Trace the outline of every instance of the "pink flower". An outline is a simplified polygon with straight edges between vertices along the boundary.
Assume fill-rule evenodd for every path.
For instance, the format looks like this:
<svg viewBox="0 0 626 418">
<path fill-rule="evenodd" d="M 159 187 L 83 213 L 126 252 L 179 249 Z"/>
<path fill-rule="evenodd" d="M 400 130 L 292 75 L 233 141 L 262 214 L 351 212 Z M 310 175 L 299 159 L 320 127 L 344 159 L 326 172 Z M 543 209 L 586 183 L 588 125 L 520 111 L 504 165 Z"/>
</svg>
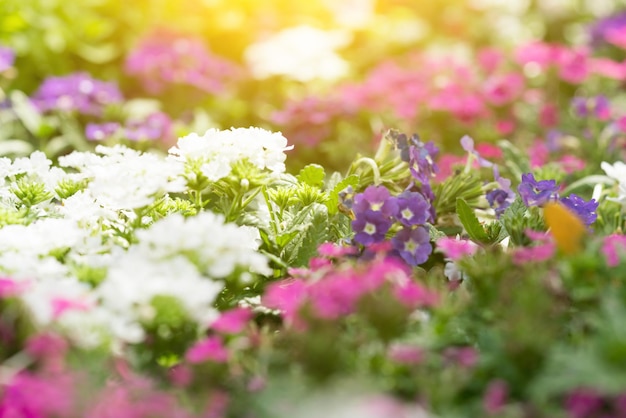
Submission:
<svg viewBox="0 0 626 418">
<path fill-rule="evenodd" d="M 210 336 L 199 341 L 187 350 L 185 357 L 188 362 L 193 363 L 201 363 L 207 361 L 211 361 L 219 363 L 227 362 L 229 355 L 228 350 L 223 345 L 221 338 L 216 336 Z"/>
<path fill-rule="evenodd" d="M 545 128 L 549 128 L 553 127 L 557 125 L 559 121 L 559 115 L 557 106 L 549 103 L 542 106 L 539 112 L 539 121 L 541 126 Z"/>
<path fill-rule="evenodd" d="M 396 343 L 390 346 L 387 353 L 387 357 L 392 361 L 396 363 L 401 364 L 411 365 L 418 364 L 422 362 L 424 357 L 424 354 L 422 349 L 416 346 L 407 344 Z"/>
<path fill-rule="evenodd" d="M 621 27 L 617 28 L 613 28 L 609 29 L 605 32 L 604 37 L 607 42 L 612 44 L 622 49 L 626 49 L 626 27 Z"/>
<path fill-rule="evenodd" d="M 624 62 L 617 62 L 607 58 L 592 58 L 590 61 L 590 67 L 592 73 L 612 79 L 619 80 L 626 80 L 626 66 Z"/>
<path fill-rule="evenodd" d="M 21 293 L 29 287 L 30 283 L 26 282 L 19 282 L 12 280 L 14 279 L 0 277 L 0 298 L 6 298 L 15 296 Z"/>
<path fill-rule="evenodd" d="M 192 371 L 188 366 L 183 364 L 180 364 L 173 367 L 169 370 L 169 378 L 171 382 L 174 386 L 181 387 L 186 387 L 191 383 L 193 379 L 193 375 Z"/>
<path fill-rule="evenodd" d="M 556 251 L 556 247 L 554 243 L 548 243 L 532 247 L 521 247 L 513 250 L 513 256 L 512 260 L 514 265 L 523 265 L 530 262 L 542 262 L 551 259 L 554 255 Z"/>
<path fill-rule="evenodd" d="M 573 84 L 580 84 L 585 81 L 590 73 L 589 54 L 587 50 L 579 49 L 578 50 L 559 47 L 558 50 L 558 57 L 557 61 L 559 76 L 564 80 Z"/>
<path fill-rule="evenodd" d="M 318 248 L 318 253 L 323 256 L 337 258 L 342 257 L 346 255 L 352 255 L 357 253 L 357 248 L 350 246 L 344 246 L 329 242 L 320 244 Z"/>
<path fill-rule="evenodd" d="M 471 256 L 475 254 L 478 248 L 478 245 L 470 240 L 458 239 L 450 237 L 446 237 L 444 238 L 440 238 L 436 243 L 438 250 L 444 254 L 446 258 L 456 261 L 466 256 Z"/>
<path fill-rule="evenodd" d="M 448 178 L 453 172 L 454 166 L 460 166 L 464 165 L 467 159 L 466 155 L 462 156 L 458 156 L 450 154 L 444 154 L 438 159 L 437 164 L 439 168 L 439 172 L 436 174 L 435 179 L 436 182 L 440 182 Z"/>
<path fill-rule="evenodd" d="M 602 250 L 601 250 L 604 255 L 606 259 L 607 265 L 610 267 L 614 267 L 618 266 L 620 262 L 620 258 L 626 255 L 626 235 L 612 234 L 613 235 L 606 236 L 603 243 Z"/>
<path fill-rule="evenodd" d="M 493 144 L 487 143 L 481 143 L 476 145 L 476 151 L 483 157 L 489 159 L 498 159 L 502 158 L 503 154 L 501 149 L 497 146 Z"/>
<path fill-rule="evenodd" d="M 465 368 L 471 368 L 477 364 L 479 357 L 477 350 L 469 346 L 463 347 L 450 347 L 445 350 L 443 354 L 446 359 L 461 366 Z"/>
<path fill-rule="evenodd" d="M 555 55 L 553 47 L 549 44 L 541 42 L 533 42 L 528 44 L 518 47 L 515 53 L 515 59 L 518 64 L 523 65 L 531 63 L 537 64 L 544 70 L 555 61 Z"/>
<path fill-rule="evenodd" d="M 410 281 L 402 285 L 396 286 L 394 289 L 394 295 L 401 303 L 410 308 L 415 308 L 419 306 L 432 307 L 438 303 L 439 298 L 437 293 L 433 292 L 426 288 L 412 281 Z"/>
<path fill-rule="evenodd" d="M 549 150 L 545 142 L 541 141 L 535 141 L 531 147 L 530 147 L 528 152 L 530 156 L 530 162 L 531 168 L 541 167 L 546 164 L 549 160 Z"/>
<path fill-rule="evenodd" d="M 494 72 L 500 65 L 504 60 L 504 56 L 503 52 L 497 49 L 493 48 L 485 48 L 480 50 L 478 54 L 478 62 L 480 66 L 486 73 L 490 74 Z"/>
<path fill-rule="evenodd" d="M 568 174 L 583 170 L 586 165 L 585 161 L 573 155 L 564 155 L 558 160 L 563 170 Z"/>
<path fill-rule="evenodd" d="M 222 313 L 211 325 L 212 329 L 218 332 L 226 334 L 235 334 L 240 332 L 244 329 L 248 322 L 253 316 L 253 312 L 247 308 L 236 308 Z"/>
<path fill-rule="evenodd" d="M 301 279 L 292 279 L 271 283 L 266 289 L 261 302 L 268 308 L 281 310 L 286 320 L 293 319 L 306 297 L 306 283 Z"/>
<path fill-rule="evenodd" d="M 502 75 L 496 75 L 492 76 L 487 79 L 483 88 L 483 94 L 486 101 L 495 106 L 501 106 L 511 102 L 520 96 L 524 87 L 524 78 L 519 74 L 513 73 Z"/>
<path fill-rule="evenodd" d="M 515 129 L 516 127 L 515 121 L 510 119 L 504 119 L 496 122 L 496 131 L 501 135 L 508 135 L 512 133 Z"/>
<path fill-rule="evenodd" d="M 616 124 L 618 128 L 622 133 L 626 133 L 626 116 L 621 116 L 623 117 L 618 118 L 616 122 Z M 1 295 L 1 290 L 0 293 Z"/>
<path fill-rule="evenodd" d="M 483 398 L 483 406 L 488 415 L 495 415 L 499 413 L 503 408 L 505 406 L 508 395 L 508 387 L 505 381 L 499 380 L 493 380 L 488 386 Z"/>
<path fill-rule="evenodd" d="M 65 312 L 69 310 L 87 311 L 91 308 L 91 304 L 85 301 L 80 300 L 76 299 L 70 299 L 59 297 L 51 299 L 52 310 L 54 319 L 60 316 Z"/>
</svg>

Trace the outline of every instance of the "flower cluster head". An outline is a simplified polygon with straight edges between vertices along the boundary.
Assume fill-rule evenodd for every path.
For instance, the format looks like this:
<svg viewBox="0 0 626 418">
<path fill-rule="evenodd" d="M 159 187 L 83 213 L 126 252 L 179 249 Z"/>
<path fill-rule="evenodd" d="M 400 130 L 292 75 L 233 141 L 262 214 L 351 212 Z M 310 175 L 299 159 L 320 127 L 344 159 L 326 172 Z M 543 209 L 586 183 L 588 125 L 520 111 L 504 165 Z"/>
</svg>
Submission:
<svg viewBox="0 0 626 418">
<path fill-rule="evenodd" d="M 179 35 L 165 31 L 157 31 L 144 39 L 126 59 L 125 68 L 127 74 L 139 77 L 145 89 L 150 93 L 157 94 L 161 92 L 170 85 L 175 84 L 189 85 L 209 93 L 218 93 L 224 90 L 226 82 L 239 72 L 235 64 L 212 54 L 200 39 Z"/>
<path fill-rule="evenodd" d="M 626 28 L 626 11 L 622 11 L 600 19 L 593 23 L 589 29 L 591 44 L 597 47 L 607 42 L 610 43 L 615 43 L 614 40 L 616 36 Z"/>
<path fill-rule="evenodd" d="M 526 206 L 540 206 L 551 200 L 556 200 L 557 195 L 559 188 L 555 180 L 545 180 L 537 181 L 532 173 L 527 173 L 522 175 L 522 182 L 518 187 L 518 191 L 523 201 Z"/>
<path fill-rule="evenodd" d="M 107 105 L 122 102 L 123 96 L 115 83 L 98 80 L 93 78 L 87 73 L 81 72 L 59 77 L 52 76 L 45 79 L 32 98 L 33 103 L 41 112 L 56 111 L 76 111 L 83 114 L 100 115 Z"/>
<path fill-rule="evenodd" d="M 398 228 L 391 240 L 391 244 L 397 255 L 410 265 L 419 265 L 426 261 L 432 250 L 428 231 L 423 226 L 430 218 L 430 204 L 422 194 L 417 192 L 406 191 L 397 196 L 391 196 L 387 188 L 383 186 L 369 186 L 364 192 L 356 195 L 352 208 L 355 218 L 351 224 L 355 233 L 354 241 L 366 247 L 385 241 L 387 234 L 395 224 Z"/>
<path fill-rule="evenodd" d="M 271 132 L 260 128 L 252 127 L 248 128 L 234 128 L 222 131 L 215 129 L 210 129 L 202 136 L 195 133 L 179 138 L 177 145 L 169 150 L 171 160 L 183 162 L 200 162 L 200 171 L 211 181 L 216 181 L 229 175 L 233 164 L 242 160 L 246 160 L 262 171 L 266 169 L 274 173 L 281 173 L 285 171 L 285 164 L 286 156 L 284 152 L 294 147 L 287 145 L 287 139 L 280 133 Z"/>
</svg>

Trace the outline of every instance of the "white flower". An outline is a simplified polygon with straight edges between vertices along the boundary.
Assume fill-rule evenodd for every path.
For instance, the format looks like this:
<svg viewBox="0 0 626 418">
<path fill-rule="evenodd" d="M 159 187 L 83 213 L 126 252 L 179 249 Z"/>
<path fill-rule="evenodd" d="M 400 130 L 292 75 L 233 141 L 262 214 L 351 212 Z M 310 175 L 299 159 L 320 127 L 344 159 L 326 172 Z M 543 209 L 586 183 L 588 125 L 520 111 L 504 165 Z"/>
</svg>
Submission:
<svg viewBox="0 0 626 418">
<path fill-rule="evenodd" d="M 143 154 L 123 146 L 118 145 L 114 147 L 97 146 L 96 150 L 101 156 L 85 153 L 73 153 L 59 160 L 62 165 L 80 170 L 87 178 L 91 179 L 87 189 L 100 205 L 111 210 L 134 209 L 150 205 L 159 195 L 169 192 L 180 192 L 184 190 L 184 180 L 180 177 L 181 169 L 179 165 L 168 162 L 156 155 L 147 153 Z"/>
<path fill-rule="evenodd" d="M 213 278 L 223 278 L 232 274 L 237 268 L 241 268 L 263 274 L 271 274 L 266 257 L 257 252 L 260 242 L 260 235 L 256 228 L 225 223 L 223 216 L 208 212 L 203 212 L 194 217 L 186 218 L 179 214 L 174 214 L 156 222 L 148 229 L 137 231 L 138 244 L 133 247 L 136 251 L 141 252 L 153 260 L 159 260 L 182 254 L 192 258 L 201 270 Z"/>
<path fill-rule="evenodd" d="M 6 225 L 0 229 L 0 253 L 4 253 L 10 251 L 27 254 L 44 255 L 48 254 L 53 250 L 71 248 L 79 244 L 87 235 L 86 231 L 80 229 L 74 221 L 66 219 L 43 218 L 38 220 L 27 226 L 23 225 Z"/>
<path fill-rule="evenodd" d="M 145 312 L 151 308 L 150 304 L 155 296 L 171 296 L 179 302 L 191 319 L 206 327 L 217 314 L 213 304 L 222 288 L 221 284 L 203 277 L 192 263 L 182 256 L 177 256 L 164 260 L 150 259 L 133 247 L 121 256 L 110 268 L 106 280 L 97 288 L 96 293 L 102 302 L 102 306 L 115 317 L 118 328 L 112 330 L 118 338 L 131 342 L 139 342 L 143 336 L 138 323 L 145 318 Z"/>
<path fill-rule="evenodd" d="M 617 181 L 618 183 L 618 196 L 615 198 L 607 198 L 610 200 L 618 202 L 625 206 L 626 206 L 626 164 L 620 161 L 618 161 L 612 165 L 606 162 L 601 162 L 601 168 L 606 172 L 607 176 Z"/>
<path fill-rule="evenodd" d="M 202 162 L 201 172 L 211 181 L 216 181 L 230 174 L 232 165 L 236 162 L 246 159 L 259 169 L 267 169 L 274 173 L 281 173 L 285 171 L 286 151 L 294 147 L 287 145 L 287 139 L 281 134 L 254 127 L 248 128 L 234 128 L 222 131 L 215 129 L 209 129 L 202 137 L 195 133 L 179 139 L 177 145 L 169 150 L 169 160 L 181 163 L 195 161 Z"/>
<path fill-rule="evenodd" d="M 341 31 L 326 31 L 307 26 L 299 26 L 284 30 L 266 39 L 249 46 L 245 52 L 245 58 L 254 76 L 258 79 L 262 79 L 277 75 L 284 76 L 303 82 L 319 79 L 334 80 L 343 76 L 348 73 L 348 63 L 336 53 L 336 49 L 346 46 L 351 41 L 349 33 Z"/>
</svg>

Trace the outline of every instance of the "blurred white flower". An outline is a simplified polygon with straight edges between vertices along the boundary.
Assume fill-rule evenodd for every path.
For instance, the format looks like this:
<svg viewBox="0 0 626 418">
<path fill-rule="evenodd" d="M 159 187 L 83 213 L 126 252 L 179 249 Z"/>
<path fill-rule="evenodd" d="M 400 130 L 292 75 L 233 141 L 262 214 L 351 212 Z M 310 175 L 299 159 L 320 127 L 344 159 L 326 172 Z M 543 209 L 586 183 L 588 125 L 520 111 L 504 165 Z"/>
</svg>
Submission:
<svg viewBox="0 0 626 418">
<path fill-rule="evenodd" d="M 281 31 L 266 39 L 250 45 L 245 52 L 245 58 L 254 76 L 260 80 L 274 76 L 283 76 L 304 82 L 316 79 L 334 80 L 346 75 L 349 69 L 348 63 L 337 54 L 336 50 L 349 44 L 351 40 L 351 36 L 349 32 L 337 30 L 327 31 L 308 26 L 298 26 Z"/>
<path fill-rule="evenodd" d="M 344 26 L 352 28 L 360 28 L 365 26 L 370 22 L 374 15 L 375 4 L 375 0 L 324 0 L 324 4 L 333 14 L 336 22 Z"/>
<path fill-rule="evenodd" d="M 601 167 L 605 172 L 608 177 L 617 181 L 618 183 L 618 197 L 610 197 L 607 199 L 620 203 L 626 207 L 626 163 L 618 161 L 612 165 L 606 162 L 601 162 Z"/>
</svg>

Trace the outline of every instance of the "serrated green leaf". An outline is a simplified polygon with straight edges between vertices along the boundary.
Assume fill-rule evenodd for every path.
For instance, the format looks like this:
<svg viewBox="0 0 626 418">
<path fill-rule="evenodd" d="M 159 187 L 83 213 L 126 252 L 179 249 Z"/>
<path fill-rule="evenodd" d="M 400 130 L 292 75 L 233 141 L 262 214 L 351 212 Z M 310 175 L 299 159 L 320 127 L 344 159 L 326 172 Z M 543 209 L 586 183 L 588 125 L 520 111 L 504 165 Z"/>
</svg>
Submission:
<svg viewBox="0 0 626 418">
<path fill-rule="evenodd" d="M 297 177 L 300 182 L 307 184 L 314 187 L 322 188 L 324 183 L 325 173 L 324 169 L 321 165 L 315 164 L 310 164 L 301 169 Z"/>
<path fill-rule="evenodd" d="M 314 203 L 310 206 L 311 210 L 307 211 L 308 215 L 307 221 L 301 225 L 301 232 L 294 237 L 285 248 L 282 258 L 286 260 L 287 264 L 293 266 L 306 266 L 311 258 L 317 253 L 317 247 L 328 239 L 329 234 L 328 215 L 328 210 L 323 204 Z"/>
<path fill-rule="evenodd" d="M 459 198 L 456 202 L 456 210 L 460 220 L 471 239 L 480 242 L 488 242 L 489 238 L 483 227 L 480 223 L 473 210 L 464 199 Z"/>
<path fill-rule="evenodd" d="M 333 189 L 329 193 L 329 198 L 326 204 L 328 211 L 329 215 L 336 215 L 339 211 L 338 205 L 339 203 L 339 193 L 345 189 L 350 186 L 356 188 L 359 182 L 359 175 L 352 175 L 348 176 L 335 185 Z"/>
</svg>

